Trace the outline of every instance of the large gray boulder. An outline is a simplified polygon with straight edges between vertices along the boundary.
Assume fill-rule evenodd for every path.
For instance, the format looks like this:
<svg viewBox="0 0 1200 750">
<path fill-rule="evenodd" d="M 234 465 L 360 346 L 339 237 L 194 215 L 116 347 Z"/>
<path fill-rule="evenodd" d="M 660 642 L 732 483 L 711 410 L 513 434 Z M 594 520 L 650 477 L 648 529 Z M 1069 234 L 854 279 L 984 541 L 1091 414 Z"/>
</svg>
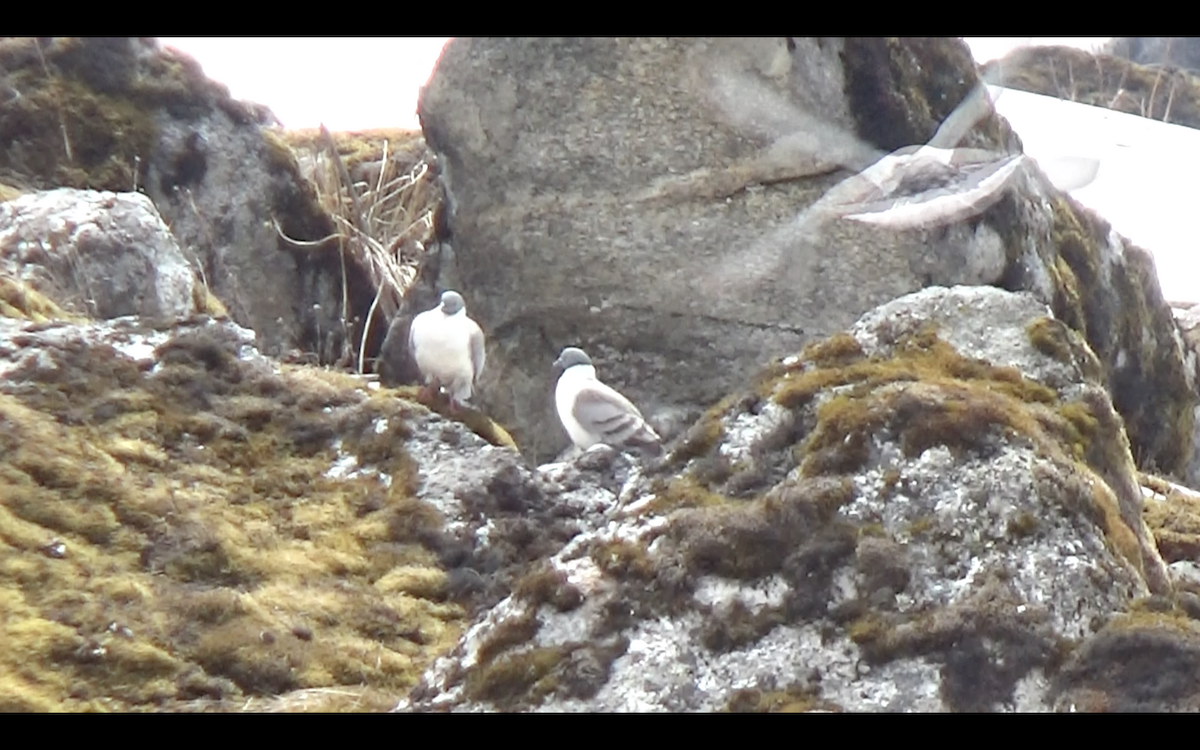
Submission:
<svg viewBox="0 0 1200 750">
<path fill-rule="evenodd" d="M 978 88 L 974 64 L 961 40 L 771 39 L 646 39 L 540 40 L 456 39 L 447 45 L 419 104 L 423 128 L 443 167 L 452 254 L 442 254 L 443 285 L 453 278 L 490 337 L 489 370 L 480 400 L 538 459 L 552 456 L 567 443 L 553 412 L 551 361 L 565 344 L 587 347 L 603 374 L 649 414 L 695 412 L 722 397 L 771 356 L 793 352 L 809 340 L 847 327 L 866 310 L 929 285 L 991 285 L 1032 292 L 1091 342 L 1109 374 L 1118 408 L 1128 421 L 1136 455 L 1180 476 L 1196 477 L 1194 373 L 1186 369 L 1176 329 L 1157 289 L 1151 260 L 1060 195 L 1033 164 L 1021 157 L 1019 143 L 985 98 L 969 121 L 951 128 L 946 119 Z M 883 218 L 876 197 L 856 186 L 874 171 L 868 182 L 894 203 L 910 190 L 933 192 L 948 175 L 975 191 L 990 174 L 998 179 L 966 210 L 911 224 Z M 994 156 L 991 165 L 971 160 L 938 173 L 904 163 L 902 150 L 885 171 L 878 159 L 889 151 L 925 144 Z M 841 201 L 848 196 L 869 206 L 872 220 L 856 219 Z"/>
</svg>

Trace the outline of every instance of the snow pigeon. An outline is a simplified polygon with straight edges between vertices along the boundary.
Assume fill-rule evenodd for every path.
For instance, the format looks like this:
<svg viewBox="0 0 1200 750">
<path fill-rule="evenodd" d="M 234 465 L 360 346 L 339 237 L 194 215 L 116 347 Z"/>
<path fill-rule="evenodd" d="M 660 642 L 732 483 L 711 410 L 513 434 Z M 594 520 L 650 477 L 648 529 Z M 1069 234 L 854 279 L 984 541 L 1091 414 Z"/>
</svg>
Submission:
<svg viewBox="0 0 1200 750">
<path fill-rule="evenodd" d="M 485 364 L 485 346 L 483 331 L 466 313 L 463 298 L 459 293 L 450 290 L 443 292 L 440 305 L 416 316 L 411 323 L 409 335 L 409 349 L 427 385 L 435 391 L 444 387 L 454 407 L 460 406 L 472 396 Z"/>
<path fill-rule="evenodd" d="M 601 443 L 619 449 L 635 449 L 649 458 L 662 452 L 661 438 L 645 421 L 639 410 L 622 395 L 597 379 L 595 369 L 589 356 L 579 348 L 569 347 L 564 349 L 554 364 L 562 370 L 555 392 L 557 412 L 564 427 L 575 445 L 584 450 Z"/>
</svg>

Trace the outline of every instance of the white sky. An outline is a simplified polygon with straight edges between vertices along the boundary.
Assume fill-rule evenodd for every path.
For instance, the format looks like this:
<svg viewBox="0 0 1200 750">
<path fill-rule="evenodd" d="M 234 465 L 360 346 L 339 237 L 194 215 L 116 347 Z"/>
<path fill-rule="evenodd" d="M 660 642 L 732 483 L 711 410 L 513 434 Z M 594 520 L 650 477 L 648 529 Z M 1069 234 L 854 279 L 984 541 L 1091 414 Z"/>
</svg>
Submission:
<svg viewBox="0 0 1200 750">
<path fill-rule="evenodd" d="M 1189 176 L 1200 172 L 1200 132 L 1022 92 L 1003 92 L 995 105 L 1022 137 L 1027 154 L 1046 163 L 1057 157 L 1094 159 L 1101 164 L 1094 183 L 1071 193 L 1113 223 L 1117 230 L 1155 254 L 1164 294 L 1173 301 L 1200 301 L 1200 259 L 1189 220 L 1194 190 Z M 419 128 L 415 113 L 419 89 L 427 80 L 447 38 L 162 38 L 163 42 L 195 56 L 209 76 L 226 84 L 234 97 L 266 104 L 287 128 L 315 127 L 322 123 L 334 131 L 384 127 Z M 980 64 L 1024 45 L 1064 44 L 1092 51 L 1108 39 L 1100 37 L 1052 38 L 964 38 Z"/>
<path fill-rule="evenodd" d="M 1105 37 L 1029 37 L 1025 38 L 1009 37 L 966 37 L 964 39 L 977 62 L 981 64 L 993 59 L 1002 57 L 1014 48 L 1024 46 L 1048 46 L 1052 45 L 1071 46 L 1090 51 L 1095 51 L 1111 38 Z"/>
<path fill-rule="evenodd" d="M 267 105 L 287 128 L 310 128 L 323 123 L 332 130 L 354 130 L 379 127 L 419 128 L 415 112 L 419 87 L 426 82 L 447 38 L 163 38 L 159 41 L 196 57 L 209 77 L 227 84 L 233 97 Z"/>
<path fill-rule="evenodd" d="M 447 38 L 212 38 L 162 37 L 160 41 L 196 57 L 208 76 L 226 84 L 235 98 L 246 99 L 267 105 L 287 128 L 315 127 L 323 122 L 332 130 L 348 130 L 378 127 L 418 127 L 415 111 L 419 87 L 426 82 Z M 1091 50 L 1108 38 L 1052 38 L 976 37 L 964 38 L 978 62 L 986 62 L 1018 46 L 1034 44 L 1065 44 Z"/>
</svg>

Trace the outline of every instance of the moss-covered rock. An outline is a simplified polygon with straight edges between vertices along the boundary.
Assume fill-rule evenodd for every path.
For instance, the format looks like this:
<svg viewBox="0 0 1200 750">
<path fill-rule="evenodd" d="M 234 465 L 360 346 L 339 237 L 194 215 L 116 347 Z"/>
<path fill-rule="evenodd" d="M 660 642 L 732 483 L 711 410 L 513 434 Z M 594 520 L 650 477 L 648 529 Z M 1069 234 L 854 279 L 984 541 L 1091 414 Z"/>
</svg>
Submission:
<svg viewBox="0 0 1200 750">
<path fill-rule="evenodd" d="M 432 658 L 455 641 L 467 610 L 450 593 L 440 511 L 420 498 L 427 472 L 406 448 L 414 434 L 436 429 L 450 436 L 458 430 L 392 389 L 372 389 L 360 378 L 310 367 L 273 364 L 252 350 L 253 334 L 232 324 L 203 318 L 161 327 L 129 319 L 84 325 L 57 321 L 36 325 L 0 318 L 0 425 L 0 598 L 4 603 L 0 703 L 6 710 L 377 710 L 389 708 Z"/>
<path fill-rule="evenodd" d="M 1018 192 L 1044 193 L 1049 211 L 1014 194 L 1005 197 L 979 219 L 1001 234 L 1007 256 L 1007 270 L 998 285 L 1010 290 L 1029 290 L 1052 307 L 1054 318 L 1084 337 L 1098 360 L 1102 382 L 1125 423 L 1138 467 L 1165 473 L 1188 483 L 1200 482 L 1200 463 L 1196 459 L 1197 431 L 1194 414 L 1200 402 L 1195 373 L 1169 305 L 1163 299 L 1152 254 L 1120 237 L 1105 220 L 1065 195 L 1051 193 L 1032 172 L 1022 174 Z M 1035 333 L 1042 347 L 1053 347 L 1049 330 Z"/>
<path fill-rule="evenodd" d="M 559 710 L 1035 710 L 1051 706 L 1050 680 L 1114 613 L 1139 611 L 1137 601 L 1174 600 L 1165 570 L 1142 519 L 1140 488 L 1119 419 L 1098 381 L 1100 369 L 1085 342 L 1033 298 L 991 288 L 929 289 L 873 310 L 850 329 L 778 362 L 705 414 L 672 456 L 643 476 L 613 464 L 612 510 L 591 518 L 576 537 L 475 626 L 450 657 L 428 672 L 405 706 L 421 709 L 452 707 Z M 544 477 L 570 497 L 588 492 L 582 480 L 594 462 L 581 460 L 569 468 L 545 467 Z M 579 675 L 576 662 L 590 663 L 587 695 L 566 688 L 562 678 Z M 619 655 L 588 653 L 579 644 L 610 643 Z"/>
</svg>

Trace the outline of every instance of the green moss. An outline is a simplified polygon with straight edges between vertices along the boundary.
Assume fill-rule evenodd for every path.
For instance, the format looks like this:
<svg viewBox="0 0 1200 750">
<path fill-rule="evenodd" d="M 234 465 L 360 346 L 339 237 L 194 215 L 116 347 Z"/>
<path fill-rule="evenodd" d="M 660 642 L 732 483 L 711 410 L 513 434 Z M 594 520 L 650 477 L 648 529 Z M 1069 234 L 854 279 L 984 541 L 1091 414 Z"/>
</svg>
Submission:
<svg viewBox="0 0 1200 750">
<path fill-rule="evenodd" d="M 559 687 L 555 672 L 569 653 L 568 649 L 562 647 L 533 648 L 523 652 L 506 654 L 487 664 L 468 672 L 464 687 L 467 696 L 470 700 L 495 702 L 503 708 L 527 701 L 536 704 Z"/>
</svg>

